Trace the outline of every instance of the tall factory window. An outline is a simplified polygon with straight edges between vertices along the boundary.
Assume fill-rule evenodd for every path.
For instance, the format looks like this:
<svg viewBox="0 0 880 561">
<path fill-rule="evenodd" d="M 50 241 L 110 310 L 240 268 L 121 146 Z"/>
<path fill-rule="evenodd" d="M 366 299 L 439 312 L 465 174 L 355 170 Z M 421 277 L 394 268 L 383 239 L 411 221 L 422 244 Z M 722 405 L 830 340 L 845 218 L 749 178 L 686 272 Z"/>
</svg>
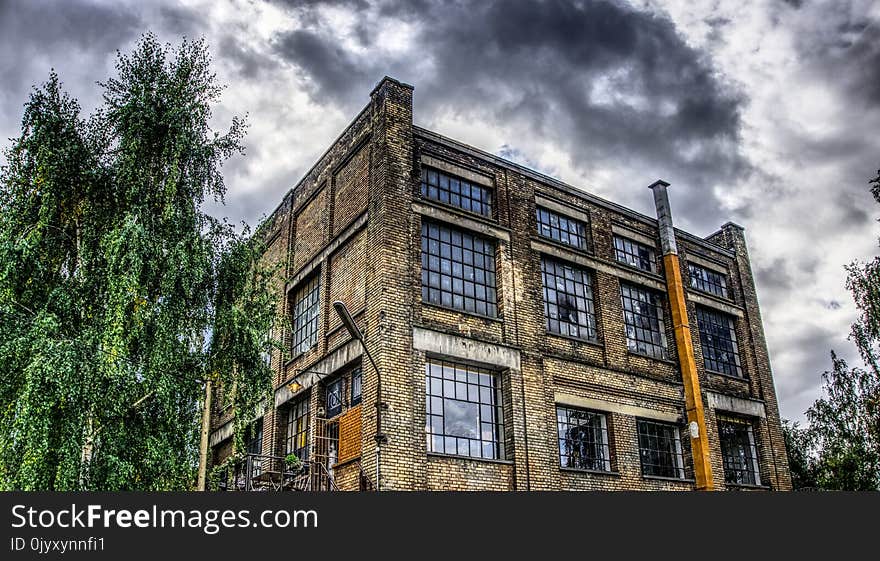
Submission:
<svg viewBox="0 0 880 561">
<path fill-rule="evenodd" d="M 561 405 L 557 405 L 557 414 L 558 436 L 561 467 L 602 471 L 611 471 L 610 454 L 606 414 Z"/>
<path fill-rule="evenodd" d="M 431 360 L 426 363 L 426 429 L 428 450 L 432 452 L 480 458 L 497 459 L 504 458 L 500 377 L 494 372 L 466 365 L 445 361 Z"/>
<path fill-rule="evenodd" d="M 666 358 L 666 348 L 663 317 L 662 297 L 654 291 L 626 283 L 621 282 L 620 284 L 628 351 L 662 359 Z"/>
<path fill-rule="evenodd" d="M 492 241 L 459 229 L 433 222 L 423 221 L 421 238 L 422 246 L 421 256 L 422 262 L 421 284 L 423 301 L 489 317 L 497 317 L 495 262 L 495 246 Z"/>
<path fill-rule="evenodd" d="M 542 273 L 544 292 L 544 304 L 546 327 L 549 332 L 589 340 L 596 340 L 597 336 L 595 310 L 590 272 L 545 256 L 542 259 Z"/>
</svg>

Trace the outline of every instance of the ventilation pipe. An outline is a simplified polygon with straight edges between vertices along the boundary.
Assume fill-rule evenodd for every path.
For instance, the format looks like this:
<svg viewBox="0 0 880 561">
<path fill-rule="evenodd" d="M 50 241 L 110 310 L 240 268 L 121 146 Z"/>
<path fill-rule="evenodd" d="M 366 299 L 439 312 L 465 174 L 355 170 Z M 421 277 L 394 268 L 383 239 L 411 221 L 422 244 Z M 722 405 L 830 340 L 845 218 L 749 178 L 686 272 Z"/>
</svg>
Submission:
<svg viewBox="0 0 880 561">
<path fill-rule="evenodd" d="M 679 260 L 667 190 L 669 183 L 659 180 L 649 186 L 653 193 L 659 228 L 667 290 L 672 316 L 674 334 L 684 387 L 688 425 L 692 451 L 696 486 L 697 490 L 713 490 L 714 486 L 700 382 L 697 372 L 693 346 L 689 323 Z"/>
</svg>

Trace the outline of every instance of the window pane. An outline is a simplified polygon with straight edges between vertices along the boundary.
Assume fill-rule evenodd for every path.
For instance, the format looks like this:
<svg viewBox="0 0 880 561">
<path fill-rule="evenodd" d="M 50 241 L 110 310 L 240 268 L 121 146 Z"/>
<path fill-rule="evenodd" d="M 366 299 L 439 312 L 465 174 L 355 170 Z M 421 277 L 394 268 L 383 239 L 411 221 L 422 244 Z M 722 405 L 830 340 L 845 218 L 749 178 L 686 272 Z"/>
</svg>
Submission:
<svg viewBox="0 0 880 561">
<path fill-rule="evenodd" d="M 318 276 L 315 275 L 296 291 L 294 296 L 293 313 L 293 328 L 292 339 L 294 356 L 306 351 L 317 344 L 319 312 L 319 285 Z"/>
<path fill-rule="evenodd" d="M 544 290 L 544 304 L 546 327 L 549 332 L 562 334 L 594 341 L 597 337 L 595 312 L 590 274 L 584 270 L 544 256 L 542 260 L 542 274 Z"/>
<path fill-rule="evenodd" d="M 285 446 L 285 454 L 295 454 L 299 459 L 304 461 L 308 459 L 308 446 L 309 412 L 308 405 L 310 397 L 306 394 L 296 400 L 289 408 L 287 414 L 287 420 Z"/>
<path fill-rule="evenodd" d="M 752 424 L 743 419 L 730 419 L 719 419 L 718 426 L 726 482 L 732 484 L 760 485 L 761 481 L 758 467 L 757 454 Z"/>
<path fill-rule="evenodd" d="M 423 170 L 421 186 L 421 192 L 422 196 L 461 208 L 468 211 L 491 217 L 491 190 L 487 187 L 461 178 L 457 178 L 435 170 L 428 170 L 425 174 Z"/>
<path fill-rule="evenodd" d="M 425 302 L 492 317 L 497 316 L 495 273 L 495 247 L 494 242 L 442 224 L 422 221 L 422 295 Z"/>
<path fill-rule="evenodd" d="M 565 406 L 557 406 L 557 416 L 559 440 L 560 462 L 562 467 L 603 471 L 610 471 L 610 454 L 607 430 L 607 420 L 604 414 Z"/>
<path fill-rule="evenodd" d="M 656 257 L 654 248 L 627 238 L 619 236 L 614 236 L 615 259 L 618 261 L 649 272 L 657 272 Z"/>
<path fill-rule="evenodd" d="M 448 372 L 450 377 L 441 384 L 429 384 L 426 425 L 429 450 L 435 452 L 485 458 L 499 458 L 502 448 L 497 435 L 502 434 L 501 419 L 497 413 L 499 394 L 495 392 L 500 382 L 496 374 L 479 368 L 442 361 L 431 360 L 426 363 L 426 375 L 431 382 L 438 379 L 431 377 L 432 372 Z"/>
<path fill-rule="evenodd" d="M 558 214 L 554 211 L 540 207 L 536 207 L 537 228 L 540 235 L 583 250 L 587 250 L 587 226 L 584 222 Z"/>
<path fill-rule="evenodd" d="M 641 465 L 643 475 L 677 478 L 684 478 L 683 461 L 679 427 L 673 424 L 651 421 L 639 420 L 637 424 Z"/>
<path fill-rule="evenodd" d="M 628 351 L 662 359 L 666 358 L 665 338 L 663 316 L 662 300 L 659 294 L 641 287 L 621 282 L 621 296 L 624 315 L 625 330 L 627 337 Z"/>
<path fill-rule="evenodd" d="M 691 287 L 696 289 L 723 297 L 728 297 L 726 282 L 726 275 L 694 264 L 688 264 L 688 268 Z"/>
<path fill-rule="evenodd" d="M 735 321 L 733 317 L 713 309 L 697 306 L 696 311 L 699 329 L 704 365 L 707 370 L 732 376 L 743 377 L 735 330 Z"/>
</svg>

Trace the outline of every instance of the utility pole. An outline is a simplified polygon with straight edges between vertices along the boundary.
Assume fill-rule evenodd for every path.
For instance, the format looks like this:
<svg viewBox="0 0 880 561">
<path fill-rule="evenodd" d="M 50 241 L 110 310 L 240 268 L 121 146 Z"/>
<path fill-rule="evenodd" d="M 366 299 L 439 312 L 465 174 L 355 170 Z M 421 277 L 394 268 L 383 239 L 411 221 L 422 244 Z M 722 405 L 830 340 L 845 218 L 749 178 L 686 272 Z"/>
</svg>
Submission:
<svg viewBox="0 0 880 561">
<path fill-rule="evenodd" d="M 210 420 L 212 405 L 213 381 L 209 376 L 205 382 L 205 395 L 202 413 L 199 460 L 197 486 L 197 491 L 206 491 L 206 486 L 209 436 L 210 428 Z"/>
</svg>

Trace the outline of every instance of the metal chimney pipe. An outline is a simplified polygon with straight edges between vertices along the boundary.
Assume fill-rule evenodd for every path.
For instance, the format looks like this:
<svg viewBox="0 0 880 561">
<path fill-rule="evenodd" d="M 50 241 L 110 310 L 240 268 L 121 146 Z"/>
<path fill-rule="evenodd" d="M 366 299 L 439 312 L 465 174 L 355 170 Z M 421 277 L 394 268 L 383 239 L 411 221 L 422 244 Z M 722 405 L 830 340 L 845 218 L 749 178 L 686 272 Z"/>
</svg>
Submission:
<svg viewBox="0 0 880 561">
<path fill-rule="evenodd" d="M 668 297 L 670 305 L 674 333 L 684 389 L 696 486 L 697 490 L 713 490 L 714 486 L 701 388 L 696 366 L 692 337 L 690 330 L 681 271 L 667 191 L 669 183 L 659 180 L 648 187 L 653 191 L 659 229 Z"/>
</svg>

